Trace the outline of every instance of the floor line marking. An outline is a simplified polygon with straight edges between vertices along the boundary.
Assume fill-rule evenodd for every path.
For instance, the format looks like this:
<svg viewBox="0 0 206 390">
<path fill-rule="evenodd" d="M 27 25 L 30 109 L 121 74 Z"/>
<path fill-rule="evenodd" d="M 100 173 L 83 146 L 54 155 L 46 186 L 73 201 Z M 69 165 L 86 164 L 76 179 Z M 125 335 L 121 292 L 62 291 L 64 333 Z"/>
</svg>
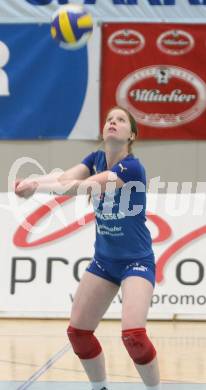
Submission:
<svg viewBox="0 0 206 390">
<path fill-rule="evenodd" d="M 43 374 L 58 360 L 67 352 L 71 349 L 71 345 L 70 344 L 66 344 L 63 348 L 56 353 L 50 358 L 49 358 L 47 362 L 42 366 L 29 378 L 20 386 L 16 389 L 19 390 L 23 390 L 27 389 Z"/>
</svg>

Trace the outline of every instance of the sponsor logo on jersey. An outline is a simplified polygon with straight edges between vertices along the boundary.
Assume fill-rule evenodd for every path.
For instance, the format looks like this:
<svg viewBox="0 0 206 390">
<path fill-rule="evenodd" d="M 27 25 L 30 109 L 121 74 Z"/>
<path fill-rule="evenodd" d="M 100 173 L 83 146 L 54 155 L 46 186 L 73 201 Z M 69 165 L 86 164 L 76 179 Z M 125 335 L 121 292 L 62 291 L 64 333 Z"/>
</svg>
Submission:
<svg viewBox="0 0 206 390">
<path fill-rule="evenodd" d="M 119 166 L 121 170 L 121 174 L 124 170 L 128 170 L 127 169 L 126 167 L 123 167 L 122 163 L 119 163 L 118 166 Z"/>
</svg>

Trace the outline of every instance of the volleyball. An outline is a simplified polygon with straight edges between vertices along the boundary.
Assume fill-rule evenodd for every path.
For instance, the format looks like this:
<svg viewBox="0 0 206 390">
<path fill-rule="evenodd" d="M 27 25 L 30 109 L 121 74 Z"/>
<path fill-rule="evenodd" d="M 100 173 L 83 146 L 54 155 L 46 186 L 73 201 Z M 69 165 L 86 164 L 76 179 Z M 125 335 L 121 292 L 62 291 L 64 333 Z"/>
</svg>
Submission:
<svg viewBox="0 0 206 390">
<path fill-rule="evenodd" d="M 52 17 L 51 30 L 51 34 L 52 38 L 58 42 L 60 46 L 66 49 L 72 50 L 76 50 L 86 45 L 86 44 L 92 33 L 93 29 L 93 22 L 92 17 L 85 9 L 82 5 L 73 4 L 69 4 L 64 6 L 59 7 Z"/>
</svg>

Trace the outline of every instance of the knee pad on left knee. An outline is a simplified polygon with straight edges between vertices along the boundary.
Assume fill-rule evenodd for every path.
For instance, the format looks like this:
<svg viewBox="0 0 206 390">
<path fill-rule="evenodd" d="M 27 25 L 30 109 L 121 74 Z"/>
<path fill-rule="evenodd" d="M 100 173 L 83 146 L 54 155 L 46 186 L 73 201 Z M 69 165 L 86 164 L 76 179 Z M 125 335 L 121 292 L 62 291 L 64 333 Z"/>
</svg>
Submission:
<svg viewBox="0 0 206 390">
<path fill-rule="evenodd" d="M 125 346 L 129 354 L 133 361 L 137 364 L 143 365 L 148 363 L 152 361 L 156 355 L 156 351 L 152 343 L 149 339 L 146 333 L 146 329 L 144 328 L 138 328 L 134 329 L 122 330 L 122 339 Z"/>
</svg>

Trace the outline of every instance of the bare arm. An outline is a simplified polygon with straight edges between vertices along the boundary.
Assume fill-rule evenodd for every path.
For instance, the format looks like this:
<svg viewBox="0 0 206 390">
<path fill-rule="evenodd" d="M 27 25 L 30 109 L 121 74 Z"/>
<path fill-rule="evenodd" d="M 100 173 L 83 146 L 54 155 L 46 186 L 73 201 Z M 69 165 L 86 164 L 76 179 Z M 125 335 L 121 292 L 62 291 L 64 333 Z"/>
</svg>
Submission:
<svg viewBox="0 0 206 390">
<path fill-rule="evenodd" d="M 44 184 L 49 183 L 53 183 L 60 177 L 62 177 L 63 181 L 65 179 L 75 180 L 75 179 L 79 180 L 83 180 L 89 177 L 90 176 L 90 172 L 87 166 L 81 163 L 77 165 L 63 172 L 64 171 L 57 171 L 55 172 L 53 171 L 47 175 L 38 176 L 34 179 L 37 180 L 39 184 L 40 183 Z"/>
<path fill-rule="evenodd" d="M 84 180 L 71 180 L 66 177 L 62 176 L 58 177 L 58 181 L 65 190 L 65 193 L 69 195 L 78 195 L 85 194 L 98 193 L 102 193 L 106 191 L 113 192 L 115 188 L 120 188 L 125 184 L 114 172 L 108 171 L 104 171 L 104 172 L 94 175 Z"/>
<path fill-rule="evenodd" d="M 67 170 L 60 176 L 62 180 L 66 179 L 75 180 L 83 180 L 88 178 L 89 176 L 90 178 L 90 172 L 88 167 L 84 164 L 81 163 Z"/>
<path fill-rule="evenodd" d="M 78 172 L 79 176 L 84 175 L 88 176 L 86 179 L 73 179 L 73 175 L 77 167 L 71 168 L 73 169 L 67 171 L 50 181 L 46 180 L 38 180 L 38 179 L 34 182 L 26 180 L 19 184 L 15 192 L 20 196 L 24 197 L 24 191 L 28 190 L 29 186 L 32 190 L 32 194 L 30 196 L 36 191 L 46 193 L 53 191 L 59 194 L 63 194 L 75 196 L 85 194 L 97 193 L 99 194 L 106 191 L 113 192 L 115 188 L 119 188 L 123 186 L 124 182 L 118 178 L 116 174 L 110 171 L 106 171 L 89 177 L 89 169 L 85 166 L 86 170 L 82 167 L 79 169 L 78 167 Z"/>
<path fill-rule="evenodd" d="M 62 182 L 74 180 L 83 180 L 87 179 L 90 175 L 90 171 L 86 165 L 81 163 L 63 172 L 59 171 L 54 172 L 54 171 L 47 175 L 35 176 L 28 178 L 16 181 L 15 186 L 15 191 L 18 196 L 27 198 L 33 195 L 33 193 L 37 190 L 40 192 L 48 192 L 55 191 L 59 193 L 64 193 L 64 187 L 62 186 Z"/>
</svg>

